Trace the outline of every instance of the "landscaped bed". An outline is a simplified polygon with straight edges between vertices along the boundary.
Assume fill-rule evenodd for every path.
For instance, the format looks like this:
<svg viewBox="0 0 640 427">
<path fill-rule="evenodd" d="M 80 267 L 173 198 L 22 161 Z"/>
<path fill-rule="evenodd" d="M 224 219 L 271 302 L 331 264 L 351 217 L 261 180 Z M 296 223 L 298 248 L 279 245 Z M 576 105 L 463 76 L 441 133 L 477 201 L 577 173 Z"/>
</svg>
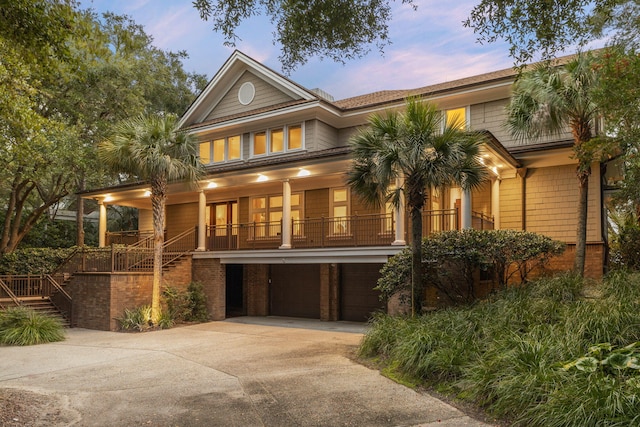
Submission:
<svg viewBox="0 0 640 427">
<path fill-rule="evenodd" d="M 509 289 L 468 307 L 447 309 L 412 318 L 381 315 L 374 319 L 360 349 L 361 357 L 377 359 L 387 373 L 473 403 L 512 425 L 531 426 L 624 426 L 640 424 L 640 350 L 637 343 L 640 339 L 640 274 L 615 272 L 596 285 L 597 293 L 585 297 L 585 281 L 568 275 L 535 281 L 525 286 Z"/>
</svg>

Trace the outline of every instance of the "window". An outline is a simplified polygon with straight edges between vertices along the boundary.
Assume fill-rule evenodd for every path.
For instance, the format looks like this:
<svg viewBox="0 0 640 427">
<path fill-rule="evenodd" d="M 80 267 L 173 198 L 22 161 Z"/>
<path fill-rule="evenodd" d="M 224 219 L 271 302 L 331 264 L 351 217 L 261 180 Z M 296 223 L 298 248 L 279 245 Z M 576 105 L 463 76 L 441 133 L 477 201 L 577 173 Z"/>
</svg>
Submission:
<svg viewBox="0 0 640 427">
<path fill-rule="evenodd" d="M 283 215 L 283 195 L 271 195 L 251 198 L 250 203 L 251 212 L 250 217 L 253 223 L 254 231 L 253 237 L 273 237 L 281 235 L 281 223 Z M 291 193 L 291 218 L 299 221 L 302 216 L 302 193 Z"/>
<path fill-rule="evenodd" d="M 266 154 L 266 149 L 267 143 L 266 136 L 266 132 L 259 132 L 254 134 L 253 145 L 253 155 L 262 155 Z"/>
<path fill-rule="evenodd" d="M 278 154 L 290 151 L 299 150 L 303 148 L 303 125 L 289 125 L 284 127 L 274 128 L 266 131 L 262 131 L 253 133 L 252 152 L 252 156 L 259 156 L 269 154 Z"/>
<path fill-rule="evenodd" d="M 270 136 L 270 148 L 272 153 L 281 152 L 284 150 L 284 136 L 283 129 L 276 129 L 271 131 Z"/>
<path fill-rule="evenodd" d="M 453 126 L 463 130 L 467 128 L 467 110 L 465 106 L 460 108 L 446 110 L 445 113 L 446 126 L 449 127 Z"/>
<path fill-rule="evenodd" d="M 222 139 L 218 139 L 213 141 L 213 161 L 216 162 L 223 162 L 225 159 L 225 140 L 224 138 Z"/>
<path fill-rule="evenodd" d="M 199 154 L 200 162 L 203 164 L 207 164 L 211 163 L 210 142 L 206 142 L 200 143 L 199 150 Z"/>
<path fill-rule="evenodd" d="M 199 150 L 199 157 L 202 164 L 208 164 L 241 159 L 241 135 L 236 135 L 230 137 L 214 139 L 215 140 L 200 143 Z"/>
<path fill-rule="evenodd" d="M 333 220 L 331 228 L 331 235 L 345 235 L 349 233 L 348 225 L 349 207 L 349 190 L 345 187 L 340 188 L 335 188 L 331 189 L 331 209 Z"/>
<path fill-rule="evenodd" d="M 302 149 L 302 128 L 300 124 L 296 126 L 292 126 L 288 127 L 288 150 Z"/>
</svg>

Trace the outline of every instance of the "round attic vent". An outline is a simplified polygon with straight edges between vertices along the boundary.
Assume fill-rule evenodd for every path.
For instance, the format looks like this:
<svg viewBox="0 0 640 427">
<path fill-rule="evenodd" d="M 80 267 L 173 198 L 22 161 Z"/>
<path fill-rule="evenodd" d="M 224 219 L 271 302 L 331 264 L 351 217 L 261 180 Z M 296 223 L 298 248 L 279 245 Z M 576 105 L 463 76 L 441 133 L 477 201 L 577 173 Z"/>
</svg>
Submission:
<svg viewBox="0 0 640 427">
<path fill-rule="evenodd" d="M 238 98 L 239 102 L 243 105 L 247 105 L 251 103 L 255 96 L 255 89 L 254 85 L 250 82 L 244 82 L 241 86 L 238 92 Z"/>
</svg>

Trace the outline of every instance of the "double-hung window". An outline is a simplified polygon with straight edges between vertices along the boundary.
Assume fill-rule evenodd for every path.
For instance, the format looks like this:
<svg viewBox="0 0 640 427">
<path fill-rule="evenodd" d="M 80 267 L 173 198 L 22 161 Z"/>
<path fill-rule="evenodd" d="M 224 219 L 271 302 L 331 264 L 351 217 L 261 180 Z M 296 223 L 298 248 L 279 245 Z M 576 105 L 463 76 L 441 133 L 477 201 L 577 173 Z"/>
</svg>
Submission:
<svg viewBox="0 0 640 427">
<path fill-rule="evenodd" d="M 241 135 L 229 136 L 231 137 L 218 138 L 211 141 L 201 142 L 199 148 L 199 156 L 201 164 L 209 164 L 237 160 L 241 159 Z"/>
<path fill-rule="evenodd" d="M 303 128 L 301 124 L 297 124 L 273 128 L 265 131 L 254 132 L 252 135 L 252 156 L 258 156 L 276 154 L 303 149 Z"/>
</svg>

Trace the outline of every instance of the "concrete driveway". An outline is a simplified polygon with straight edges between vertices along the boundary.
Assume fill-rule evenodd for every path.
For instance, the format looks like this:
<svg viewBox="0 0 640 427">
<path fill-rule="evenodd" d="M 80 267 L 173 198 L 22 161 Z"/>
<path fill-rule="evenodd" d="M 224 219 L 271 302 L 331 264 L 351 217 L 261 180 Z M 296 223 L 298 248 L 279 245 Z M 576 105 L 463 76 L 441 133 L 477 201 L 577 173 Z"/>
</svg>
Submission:
<svg viewBox="0 0 640 427">
<path fill-rule="evenodd" d="M 149 333 L 116 333 L 70 328 L 65 342 L 27 347 L 0 347 L 0 388 L 23 389 L 55 398 L 58 413 L 42 425 L 110 426 L 482 426 L 488 425 L 470 418 L 444 402 L 392 382 L 375 371 L 355 363 L 352 357 L 362 337 L 363 325 L 343 322 L 324 322 L 277 318 L 239 318 Z"/>
</svg>

